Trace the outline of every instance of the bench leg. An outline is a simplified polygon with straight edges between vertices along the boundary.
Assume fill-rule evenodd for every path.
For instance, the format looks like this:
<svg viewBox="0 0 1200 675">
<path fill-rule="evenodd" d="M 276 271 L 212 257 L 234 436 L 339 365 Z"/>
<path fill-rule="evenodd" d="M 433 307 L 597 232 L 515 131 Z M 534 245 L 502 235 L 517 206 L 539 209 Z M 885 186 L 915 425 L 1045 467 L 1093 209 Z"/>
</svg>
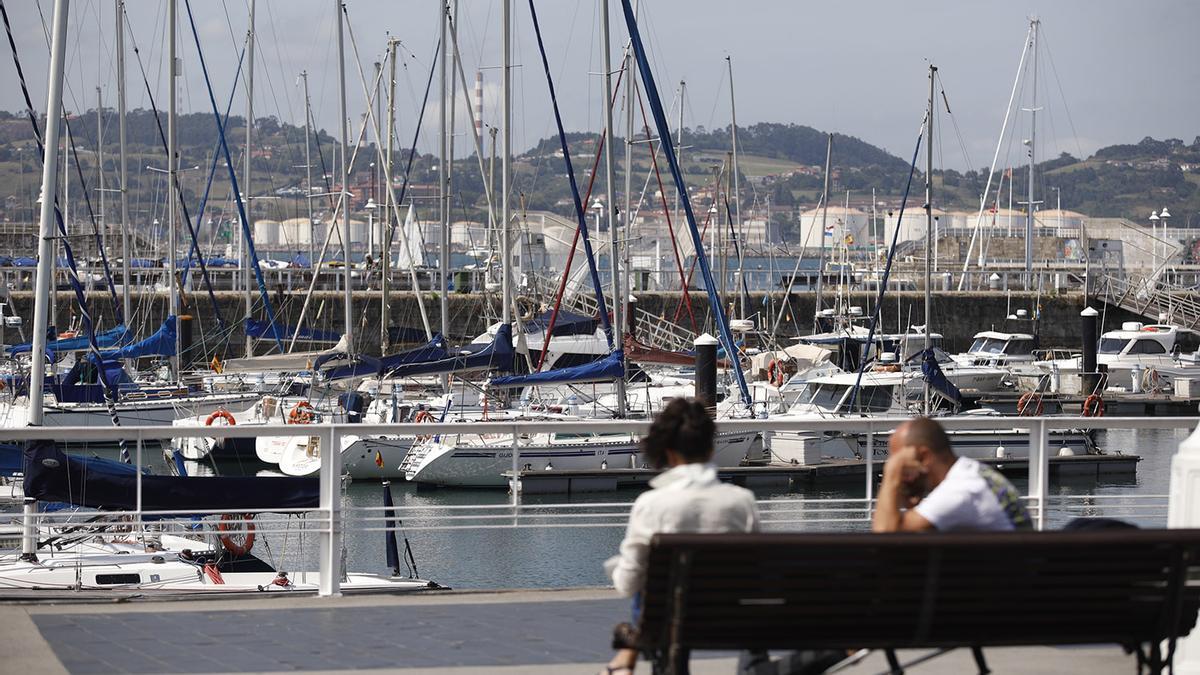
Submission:
<svg viewBox="0 0 1200 675">
<path fill-rule="evenodd" d="M 981 647 L 977 646 L 973 646 L 971 649 L 974 660 L 978 669 L 979 675 L 987 675 L 991 672 L 987 664 Z"/>
<path fill-rule="evenodd" d="M 894 649 L 884 649 L 886 659 L 888 663 L 890 675 L 904 675 L 904 671 L 898 659 Z"/>
</svg>

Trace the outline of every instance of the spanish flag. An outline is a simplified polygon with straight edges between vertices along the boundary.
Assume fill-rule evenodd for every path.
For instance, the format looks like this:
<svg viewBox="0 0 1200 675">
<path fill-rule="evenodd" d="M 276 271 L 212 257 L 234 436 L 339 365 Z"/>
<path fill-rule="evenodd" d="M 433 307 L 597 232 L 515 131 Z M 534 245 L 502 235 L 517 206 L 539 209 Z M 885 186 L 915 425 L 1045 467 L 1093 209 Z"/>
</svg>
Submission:
<svg viewBox="0 0 1200 675">
<path fill-rule="evenodd" d="M 375 464 L 380 468 L 384 468 L 384 461 L 380 452 L 377 450 L 375 457 Z"/>
</svg>

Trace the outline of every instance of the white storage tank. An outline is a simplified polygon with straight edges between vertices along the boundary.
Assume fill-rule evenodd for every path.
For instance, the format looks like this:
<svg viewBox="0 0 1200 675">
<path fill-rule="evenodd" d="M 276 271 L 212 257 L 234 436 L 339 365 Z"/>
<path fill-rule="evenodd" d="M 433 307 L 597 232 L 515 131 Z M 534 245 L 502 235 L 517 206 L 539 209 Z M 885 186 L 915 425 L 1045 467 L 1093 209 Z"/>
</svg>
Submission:
<svg viewBox="0 0 1200 675">
<path fill-rule="evenodd" d="M 266 247 L 277 246 L 280 240 L 279 229 L 280 231 L 280 222 L 273 220 L 264 219 L 255 221 L 253 230 L 254 232 L 254 242 L 256 246 Z"/>
</svg>

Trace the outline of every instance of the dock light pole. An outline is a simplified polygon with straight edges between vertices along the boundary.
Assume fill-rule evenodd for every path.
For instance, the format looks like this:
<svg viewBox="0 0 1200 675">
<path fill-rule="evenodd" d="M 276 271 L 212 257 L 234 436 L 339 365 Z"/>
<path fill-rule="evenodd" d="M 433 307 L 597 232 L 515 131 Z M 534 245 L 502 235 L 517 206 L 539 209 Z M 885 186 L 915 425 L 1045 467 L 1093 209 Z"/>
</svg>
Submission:
<svg viewBox="0 0 1200 675">
<path fill-rule="evenodd" d="M 1154 261 L 1154 267 L 1157 267 L 1159 258 L 1157 236 L 1157 228 L 1160 218 L 1157 211 L 1153 211 L 1149 217 L 1152 242 L 1152 254 Z"/>
<path fill-rule="evenodd" d="M 1164 268 L 1170 256 L 1170 250 L 1167 241 L 1167 234 L 1168 220 L 1171 215 L 1165 206 L 1159 213 L 1159 217 L 1162 227 L 1161 245 L 1163 249 L 1162 264 Z"/>
</svg>

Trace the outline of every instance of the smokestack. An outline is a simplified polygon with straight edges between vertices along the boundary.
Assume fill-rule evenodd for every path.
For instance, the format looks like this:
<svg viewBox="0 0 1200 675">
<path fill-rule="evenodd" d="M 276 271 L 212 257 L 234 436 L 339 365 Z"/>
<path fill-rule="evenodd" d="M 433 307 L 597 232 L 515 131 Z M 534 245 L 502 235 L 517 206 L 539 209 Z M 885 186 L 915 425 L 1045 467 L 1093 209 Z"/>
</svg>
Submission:
<svg viewBox="0 0 1200 675">
<path fill-rule="evenodd" d="M 483 76 L 481 71 L 476 72 L 473 102 L 475 119 L 475 131 L 477 138 L 483 139 Z"/>
</svg>

